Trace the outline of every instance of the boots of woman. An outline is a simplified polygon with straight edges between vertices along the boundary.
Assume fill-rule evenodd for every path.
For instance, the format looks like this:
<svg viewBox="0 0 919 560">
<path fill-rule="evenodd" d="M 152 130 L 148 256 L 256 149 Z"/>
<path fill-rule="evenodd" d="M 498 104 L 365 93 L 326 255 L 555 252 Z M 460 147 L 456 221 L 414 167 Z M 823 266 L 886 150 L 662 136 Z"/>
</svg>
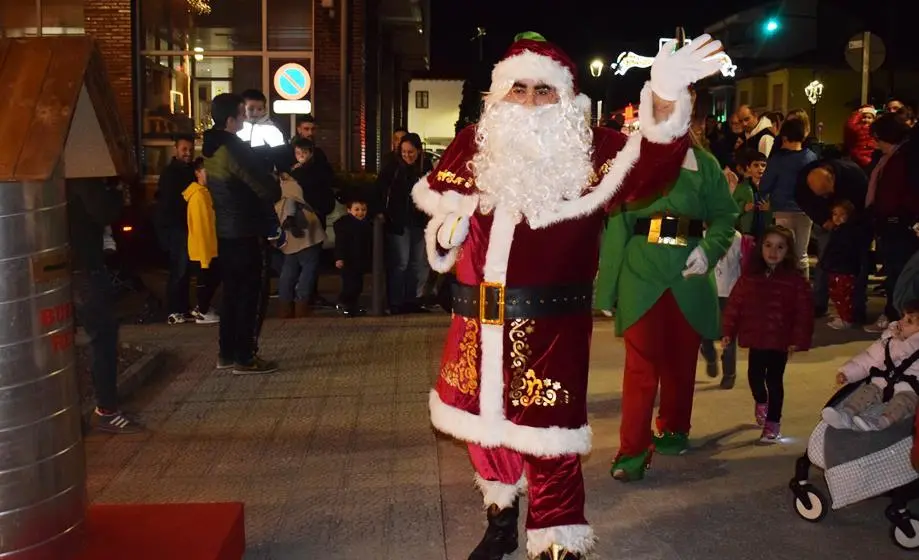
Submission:
<svg viewBox="0 0 919 560">
<path fill-rule="evenodd" d="M 278 317 L 281 319 L 289 319 L 293 318 L 294 314 L 294 303 L 289 301 L 279 300 Z"/>
<path fill-rule="evenodd" d="M 501 510 L 497 505 L 493 504 L 487 509 L 488 526 L 482 539 L 478 545 L 469 556 L 467 560 L 503 560 L 505 555 L 513 553 L 518 547 L 518 525 L 519 504 L 516 500 L 512 506 Z"/>
</svg>

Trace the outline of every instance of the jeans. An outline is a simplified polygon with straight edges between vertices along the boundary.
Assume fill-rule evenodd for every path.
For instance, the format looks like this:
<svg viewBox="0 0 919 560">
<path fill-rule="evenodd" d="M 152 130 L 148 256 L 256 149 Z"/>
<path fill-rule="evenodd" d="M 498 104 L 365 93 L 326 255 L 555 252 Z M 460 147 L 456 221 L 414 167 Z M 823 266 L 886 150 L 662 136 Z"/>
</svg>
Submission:
<svg viewBox="0 0 919 560">
<path fill-rule="evenodd" d="M 252 342 L 253 348 L 253 355 L 258 355 L 260 334 L 267 314 L 270 296 L 272 252 L 272 247 L 266 239 L 258 239 L 258 247 L 260 252 L 261 262 L 261 266 L 257 296 L 255 329 Z"/>
<path fill-rule="evenodd" d="M 189 297 L 189 280 L 190 266 L 187 245 L 187 232 L 175 229 L 165 233 L 169 258 L 169 274 L 167 288 L 167 310 L 169 314 L 187 314 L 190 308 Z"/>
<path fill-rule="evenodd" d="M 119 326 L 114 314 L 110 277 L 106 269 L 75 273 L 73 277 L 73 295 L 76 315 L 89 337 L 92 357 L 91 372 L 93 387 L 98 408 L 106 412 L 116 412 L 118 408 L 117 377 L 118 349 L 118 330 Z"/>
<path fill-rule="evenodd" d="M 757 404 L 768 404 L 767 421 L 780 423 L 784 397 L 784 390 L 783 379 L 789 353 L 781 351 L 750 348 L 748 362 L 748 379 L 752 395 Z"/>
<path fill-rule="evenodd" d="M 285 255 L 284 262 L 278 283 L 279 298 L 283 301 L 289 302 L 294 301 L 308 301 L 313 291 L 314 283 L 318 276 L 319 267 L 322 245 L 318 244 L 293 254 Z"/>
<path fill-rule="evenodd" d="M 734 337 L 728 346 L 724 348 L 721 359 L 722 363 L 723 378 L 732 378 L 736 376 L 736 337 Z M 715 363 L 717 356 L 713 340 L 702 340 L 701 347 L 701 352 L 707 363 L 711 364 Z M 728 298 L 724 297 L 719 297 L 719 306 L 722 312 L 727 304 Z"/>
<path fill-rule="evenodd" d="M 896 284 L 907 262 L 919 248 L 919 240 L 911 230 L 899 224 L 885 224 L 879 231 L 882 259 L 886 276 L 884 284 L 886 295 L 885 316 L 891 321 L 897 320 L 901 317 L 893 301 Z"/>
<path fill-rule="evenodd" d="M 807 251 L 813 223 L 807 215 L 802 212 L 775 212 L 775 223 L 785 227 L 792 231 L 795 237 L 795 245 L 794 250 L 801 269 L 805 271 L 805 277 L 809 279 L 809 262 Z"/>
<path fill-rule="evenodd" d="M 220 272 L 224 288 L 219 335 L 219 352 L 222 359 L 241 364 L 247 364 L 251 362 L 256 352 L 262 279 L 265 274 L 264 252 L 261 245 L 262 241 L 257 238 L 240 238 L 238 239 L 218 239 L 218 249 L 221 261 Z"/>
<path fill-rule="evenodd" d="M 420 227 L 406 226 L 402 234 L 387 234 L 387 268 L 388 302 L 390 308 L 399 307 L 407 303 L 417 302 L 422 295 L 430 272 L 427 258 L 424 235 L 424 228 Z"/>
<path fill-rule="evenodd" d="M 219 261 L 214 258 L 206 269 L 201 267 L 201 263 L 195 261 L 196 292 L 197 308 L 202 313 L 207 313 L 211 308 L 213 297 L 220 285 L 221 281 L 219 270 Z"/>
</svg>

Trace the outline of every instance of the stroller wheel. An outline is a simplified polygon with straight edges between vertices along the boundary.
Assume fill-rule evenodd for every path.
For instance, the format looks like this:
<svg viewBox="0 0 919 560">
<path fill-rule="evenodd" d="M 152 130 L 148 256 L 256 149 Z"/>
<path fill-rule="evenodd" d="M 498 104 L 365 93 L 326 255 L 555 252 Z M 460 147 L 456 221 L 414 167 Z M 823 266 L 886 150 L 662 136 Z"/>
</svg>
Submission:
<svg viewBox="0 0 919 560">
<path fill-rule="evenodd" d="M 895 544 L 901 548 L 908 550 L 914 550 L 919 549 L 919 520 L 910 518 L 909 523 L 912 530 L 913 536 L 909 537 L 901 528 L 895 525 L 891 526 L 890 535 Z"/>
<path fill-rule="evenodd" d="M 801 485 L 801 493 L 794 496 L 793 506 L 797 514 L 806 521 L 814 523 L 820 522 L 824 518 L 828 512 L 828 505 L 826 497 L 814 486 L 810 484 Z"/>
</svg>

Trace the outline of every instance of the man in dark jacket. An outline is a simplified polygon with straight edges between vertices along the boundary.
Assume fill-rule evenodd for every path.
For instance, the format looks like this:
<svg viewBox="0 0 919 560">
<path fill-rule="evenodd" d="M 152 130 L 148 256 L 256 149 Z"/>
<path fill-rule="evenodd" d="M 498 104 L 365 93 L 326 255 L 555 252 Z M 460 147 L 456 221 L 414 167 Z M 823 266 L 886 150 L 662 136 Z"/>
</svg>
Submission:
<svg viewBox="0 0 919 560">
<path fill-rule="evenodd" d="M 868 180 L 861 168 L 852 161 L 841 159 L 823 159 L 811 163 L 800 172 L 795 194 L 796 202 L 803 212 L 820 228 L 827 233 L 833 230 L 832 213 L 833 206 L 840 201 L 849 201 L 854 209 L 853 222 L 866 221 L 865 204 L 868 188 Z M 866 246 L 853 248 L 859 252 L 859 271 L 855 281 L 853 296 L 853 317 L 856 325 L 863 325 L 866 320 L 867 284 L 871 266 L 870 257 L 870 236 L 866 236 Z M 821 316 L 826 313 L 829 303 L 828 287 L 826 274 L 818 266 L 814 276 L 814 292 L 815 314 Z M 826 248 L 829 238 L 828 233 L 820 236 L 819 260 Z"/>
<path fill-rule="evenodd" d="M 202 154 L 214 207 L 224 293 L 220 327 L 218 369 L 232 369 L 234 374 L 256 374 L 277 372 L 277 364 L 257 358 L 257 341 L 261 323 L 264 291 L 266 238 L 279 230 L 273 206 L 281 196 L 280 186 L 272 176 L 265 172 L 262 164 L 249 146 L 236 136 L 245 118 L 242 98 L 234 94 L 220 94 L 213 99 L 211 111 L 215 126 L 204 133 Z"/>
<path fill-rule="evenodd" d="M 194 138 L 183 136 L 175 140 L 175 155 L 160 174 L 156 195 L 155 225 L 161 246 L 169 254 L 169 276 L 167 288 L 167 308 L 169 324 L 180 324 L 192 319 L 189 313 L 189 260 L 187 246 L 187 204 L 182 193 L 195 179 L 192 162 L 194 158 Z"/>
<path fill-rule="evenodd" d="M 71 251 L 73 260 L 73 290 L 76 315 L 89 337 L 92 355 L 91 375 L 97 405 L 94 412 L 97 428 L 102 431 L 118 434 L 136 433 L 143 430 L 143 426 L 119 411 L 117 387 L 118 343 L 118 325 L 113 308 L 110 277 L 104 263 L 103 242 L 103 230 L 120 216 L 124 201 L 120 185 L 110 186 L 105 179 L 71 179 L 66 182 Z"/>
</svg>

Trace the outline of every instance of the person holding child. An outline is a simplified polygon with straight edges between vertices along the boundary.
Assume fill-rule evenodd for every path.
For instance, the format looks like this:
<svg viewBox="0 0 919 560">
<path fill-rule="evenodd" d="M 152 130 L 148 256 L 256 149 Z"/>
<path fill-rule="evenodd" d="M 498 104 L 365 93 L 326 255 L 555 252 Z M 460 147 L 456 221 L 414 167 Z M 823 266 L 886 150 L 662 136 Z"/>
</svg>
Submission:
<svg viewBox="0 0 919 560">
<path fill-rule="evenodd" d="M 212 307 L 211 302 L 220 282 L 215 270 L 216 259 L 218 255 L 218 246 L 216 228 L 216 219 L 211 195 L 207 187 L 207 174 L 204 168 L 204 159 L 200 157 L 194 161 L 195 180 L 183 191 L 182 195 L 187 205 L 187 222 L 188 234 L 187 247 L 189 259 L 195 266 L 197 304 L 192 314 L 197 324 L 213 324 L 219 322 L 219 317 Z"/>
<path fill-rule="evenodd" d="M 784 396 L 783 377 L 789 357 L 798 351 L 805 351 L 810 348 L 814 321 L 809 284 L 799 269 L 794 251 L 795 235 L 783 226 L 774 225 L 767 228 L 757 251 L 731 293 L 722 318 L 722 344 L 727 347 L 736 340 L 739 346 L 749 349 L 748 379 L 755 402 L 754 416 L 757 425 L 763 427 L 760 441 L 764 443 L 780 443 L 780 425 Z"/>
<path fill-rule="evenodd" d="M 912 301 L 903 306 L 902 319 L 891 323 L 882 336 L 867 349 L 844 364 L 837 374 L 837 381 L 840 385 L 870 379 L 846 400 L 839 409 L 828 407 L 823 410 L 822 417 L 827 424 L 838 429 L 856 429 L 862 431 L 884 430 L 899 421 L 912 417 L 916 412 L 919 384 L 919 301 Z M 864 414 L 879 404 L 883 404 L 883 412 L 879 415 Z"/>
<path fill-rule="evenodd" d="M 335 248 L 336 268 L 340 270 L 342 286 L 338 306 L 339 310 L 343 315 L 351 317 L 363 315 L 367 312 L 357 304 L 363 288 L 363 279 L 365 274 L 370 271 L 372 256 L 373 226 L 371 220 L 367 220 L 368 206 L 366 201 L 356 197 L 348 201 L 348 213 L 337 220 L 334 225 L 336 243 Z"/>
</svg>

